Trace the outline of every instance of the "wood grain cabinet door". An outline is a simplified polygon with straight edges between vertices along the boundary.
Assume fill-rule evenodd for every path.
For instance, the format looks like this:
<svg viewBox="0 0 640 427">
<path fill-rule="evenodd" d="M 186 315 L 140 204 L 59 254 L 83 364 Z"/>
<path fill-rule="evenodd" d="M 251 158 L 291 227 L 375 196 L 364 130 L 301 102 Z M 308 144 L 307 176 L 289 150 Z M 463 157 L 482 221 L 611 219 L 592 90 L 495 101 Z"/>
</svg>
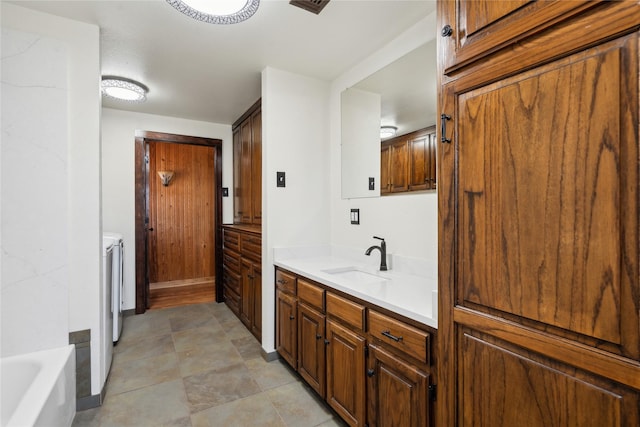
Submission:
<svg viewBox="0 0 640 427">
<path fill-rule="evenodd" d="M 389 426 L 406 427 L 426 427 L 430 425 L 429 418 L 429 410 L 430 404 L 428 400 L 429 375 L 425 373 L 398 357 L 373 344 L 369 344 L 368 375 L 368 425 L 372 427 L 376 426 L 383 427 Z"/>
<path fill-rule="evenodd" d="M 253 278 L 251 302 L 252 313 L 251 320 L 251 331 L 256 338 L 261 341 L 262 337 L 261 333 L 262 329 L 262 281 L 261 266 L 254 263 L 252 264 L 253 274 L 252 273 Z"/>
<path fill-rule="evenodd" d="M 331 319 L 327 319 L 326 323 L 327 345 L 326 351 L 327 373 L 327 389 L 326 400 L 333 409 L 351 426 L 364 426 L 365 420 L 366 391 L 365 376 L 365 338 L 343 327 Z"/>
<path fill-rule="evenodd" d="M 442 409 L 450 411 L 446 425 L 483 426 L 640 426 L 640 313 L 639 240 L 638 37 L 637 31 L 572 53 L 510 76 L 478 85 L 476 75 L 458 79 L 443 88 L 443 109 L 453 117 L 447 130 L 453 143 L 443 148 L 439 187 L 441 228 L 440 263 L 441 317 L 439 328 L 446 373 L 439 384 L 451 384 L 456 391 L 443 397 Z"/>
<path fill-rule="evenodd" d="M 252 263 L 245 259 L 241 259 L 241 282 L 240 305 L 240 319 L 249 330 L 251 327 L 251 320 L 253 308 L 252 305 L 253 283 L 253 272 Z"/>
<path fill-rule="evenodd" d="M 542 1 L 530 0 L 457 0 L 440 2 L 444 5 L 446 18 L 440 30 L 442 41 L 448 45 L 448 49 L 452 54 L 447 57 L 444 65 L 447 70 L 464 65 L 491 53 L 497 49 L 517 41 L 525 34 L 540 32 L 589 8 L 597 6 L 597 2 L 582 0 L 546 0 Z"/>
<path fill-rule="evenodd" d="M 325 316 L 307 305 L 300 303 L 298 307 L 298 372 L 307 382 L 321 397 L 325 398 L 325 380 L 326 376 L 325 361 Z"/>
<path fill-rule="evenodd" d="M 277 289 L 276 294 L 276 349 L 280 356 L 295 369 L 297 369 L 297 326 L 296 322 L 297 308 L 297 299 L 293 296 Z"/>
</svg>

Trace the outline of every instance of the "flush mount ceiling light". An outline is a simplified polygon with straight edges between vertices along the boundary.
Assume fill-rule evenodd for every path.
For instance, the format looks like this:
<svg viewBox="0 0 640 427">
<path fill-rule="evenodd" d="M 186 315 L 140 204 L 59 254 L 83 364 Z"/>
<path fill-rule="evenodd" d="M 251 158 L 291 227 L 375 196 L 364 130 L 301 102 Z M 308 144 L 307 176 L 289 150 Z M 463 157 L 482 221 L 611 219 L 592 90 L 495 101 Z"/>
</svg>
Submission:
<svg viewBox="0 0 640 427">
<path fill-rule="evenodd" d="M 389 138 L 395 136 L 397 129 L 397 127 L 393 126 L 381 126 L 380 131 L 380 138 L 383 139 Z"/>
<path fill-rule="evenodd" d="M 182 13 L 194 19 L 213 24 L 232 24 L 239 23 L 248 19 L 257 11 L 260 0 L 217 0 L 213 1 L 209 0 L 166 0 L 169 4 Z"/>
<path fill-rule="evenodd" d="M 103 76 L 101 84 L 102 94 L 107 97 L 130 102 L 144 102 L 146 99 L 146 93 L 148 92 L 148 88 L 140 83 L 129 79 L 112 76 Z"/>
</svg>

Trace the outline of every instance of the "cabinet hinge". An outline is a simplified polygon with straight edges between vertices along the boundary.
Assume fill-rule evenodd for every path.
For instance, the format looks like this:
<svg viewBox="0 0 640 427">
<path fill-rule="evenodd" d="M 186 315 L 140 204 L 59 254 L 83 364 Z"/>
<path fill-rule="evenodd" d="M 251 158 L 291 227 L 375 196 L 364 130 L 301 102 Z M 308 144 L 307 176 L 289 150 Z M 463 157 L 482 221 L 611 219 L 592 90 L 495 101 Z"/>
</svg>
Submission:
<svg viewBox="0 0 640 427">
<path fill-rule="evenodd" d="M 432 401 L 436 401 L 437 399 L 437 385 L 433 384 L 428 386 L 428 392 L 429 400 Z"/>
<path fill-rule="evenodd" d="M 147 155 L 145 155 L 144 158 L 145 163 L 148 164 L 149 162 L 149 156 Z"/>
</svg>

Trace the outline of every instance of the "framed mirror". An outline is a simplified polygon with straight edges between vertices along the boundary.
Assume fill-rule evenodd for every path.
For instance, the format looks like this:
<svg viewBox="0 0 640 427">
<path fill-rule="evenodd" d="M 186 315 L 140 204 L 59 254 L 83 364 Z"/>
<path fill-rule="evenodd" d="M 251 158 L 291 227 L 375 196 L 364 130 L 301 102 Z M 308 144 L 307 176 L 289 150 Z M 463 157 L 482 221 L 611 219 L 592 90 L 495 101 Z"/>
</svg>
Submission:
<svg viewBox="0 0 640 427">
<path fill-rule="evenodd" d="M 343 91 L 341 95 L 341 155 L 342 199 L 373 197 L 380 197 L 380 159 L 381 143 L 380 130 L 381 126 L 392 126 L 397 128 L 396 135 L 404 135 L 436 124 L 437 100 L 436 59 L 436 40 L 431 40 L 381 69 L 365 79 Z M 373 190 L 370 189 L 371 177 L 374 181 Z"/>
</svg>

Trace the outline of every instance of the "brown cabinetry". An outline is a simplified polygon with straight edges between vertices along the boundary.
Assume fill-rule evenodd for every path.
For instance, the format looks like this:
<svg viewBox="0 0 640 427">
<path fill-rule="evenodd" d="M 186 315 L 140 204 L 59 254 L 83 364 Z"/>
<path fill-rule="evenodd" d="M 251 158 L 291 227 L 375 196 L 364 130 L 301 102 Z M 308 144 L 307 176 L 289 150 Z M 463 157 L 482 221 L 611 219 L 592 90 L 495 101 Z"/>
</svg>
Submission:
<svg viewBox="0 0 640 427">
<path fill-rule="evenodd" d="M 381 194 L 399 193 L 403 192 L 436 189 L 436 159 L 435 126 L 424 129 L 384 141 L 381 145 Z"/>
<path fill-rule="evenodd" d="M 638 97 L 640 4 L 636 1 L 598 2 L 518 2 L 464 1 L 439 2 L 438 26 L 451 25 L 452 35 L 440 39 L 440 111 L 448 116 L 445 137 L 452 142 L 440 145 L 439 170 L 439 258 L 440 310 L 439 425 L 640 426 L 640 245 Z"/>
<path fill-rule="evenodd" d="M 223 227 L 223 296 L 226 303 L 258 340 L 261 340 L 262 310 L 261 242 L 261 238 L 258 230 L 254 228 L 239 226 L 228 225 Z"/>
<path fill-rule="evenodd" d="M 300 375 L 350 426 L 433 426 L 432 403 L 429 393 L 430 381 L 435 368 L 432 352 L 434 332 L 408 323 L 393 313 L 382 311 L 376 307 L 287 271 L 276 268 L 276 350 Z"/>
<path fill-rule="evenodd" d="M 257 225 L 261 224 L 261 208 L 262 200 L 261 196 L 262 180 L 262 134 L 261 101 L 259 100 L 237 121 L 233 125 L 234 202 L 234 223 L 251 224 Z"/>
</svg>

